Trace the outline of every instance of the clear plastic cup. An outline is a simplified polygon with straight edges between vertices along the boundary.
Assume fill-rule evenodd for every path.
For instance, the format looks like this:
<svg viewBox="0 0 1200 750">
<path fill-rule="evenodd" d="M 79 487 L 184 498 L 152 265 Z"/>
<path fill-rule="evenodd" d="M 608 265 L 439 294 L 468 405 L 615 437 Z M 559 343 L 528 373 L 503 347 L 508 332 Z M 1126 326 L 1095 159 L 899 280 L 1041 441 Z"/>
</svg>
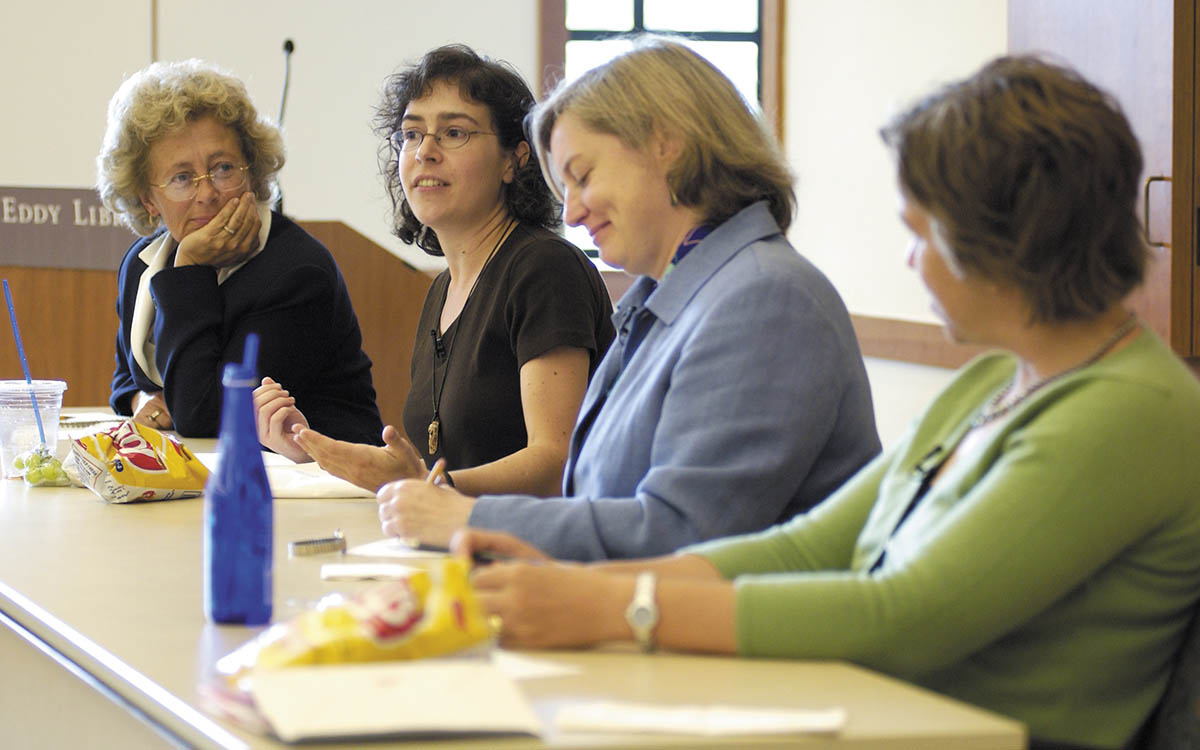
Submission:
<svg viewBox="0 0 1200 750">
<path fill-rule="evenodd" d="M 45 442 L 52 454 L 56 451 L 63 392 L 68 388 L 66 382 L 59 380 L 34 380 L 31 385 L 22 380 L 0 380 L 0 464 L 5 478 L 20 476 L 20 471 L 14 467 L 13 461 L 16 456 L 37 447 L 42 442 L 34 413 L 32 396 L 36 398 L 45 435 Z"/>
</svg>

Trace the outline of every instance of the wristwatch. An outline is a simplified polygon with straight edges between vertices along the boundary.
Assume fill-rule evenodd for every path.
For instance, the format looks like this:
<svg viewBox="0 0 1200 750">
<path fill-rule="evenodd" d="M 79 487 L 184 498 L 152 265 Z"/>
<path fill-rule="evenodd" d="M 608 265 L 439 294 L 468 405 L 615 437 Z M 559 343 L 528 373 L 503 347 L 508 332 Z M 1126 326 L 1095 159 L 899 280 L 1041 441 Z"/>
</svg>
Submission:
<svg viewBox="0 0 1200 750">
<path fill-rule="evenodd" d="M 659 611 L 655 596 L 657 575 L 652 572 L 642 572 L 637 576 L 633 598 L 625 612 L 625 617 L 632 631 L 635 641 L 644 652 L 652 651 L 655 647 L 653 633 L 659 621 Z"/>
</svg>

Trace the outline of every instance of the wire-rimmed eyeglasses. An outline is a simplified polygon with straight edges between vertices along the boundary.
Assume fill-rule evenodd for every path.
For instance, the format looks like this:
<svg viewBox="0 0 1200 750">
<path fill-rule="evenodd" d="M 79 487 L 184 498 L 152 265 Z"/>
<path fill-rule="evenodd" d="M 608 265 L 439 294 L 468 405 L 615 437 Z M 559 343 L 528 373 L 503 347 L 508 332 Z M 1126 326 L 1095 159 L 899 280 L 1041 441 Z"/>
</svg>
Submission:
<svg viewBox="0 0 1200 750">
<path fill-rule="evenodd" d="M 225 192 L 239 189 L 245 186 L 248 180 L 247 173 L 249 166 L 237 166 L 230 162 L 222 162 L 215 165 L 208 173 L 197 175 L 185 171 L 176 173 L 161 184 L 152 184 L 152 186 L 161 189 L 167 198 L 174 201 L 183 201 L 193 199 L 197 193 L 200 181 L 208 179 L 216 191 Z"/>
<path fill-rule="evenodd" d="M 438 131 L 430 133 L 414 128 L 403 128 L 394 132 L 390 137 L 391 145 L 398 151 L 412 151 L 418 148 L 427 135 L 432 135 L 439 146 L 444 149 L 449 150 L 461 148 L 468 143 L 472 135 L 496 135 L 496 133 L 478 130 L 471 130 L 457 126 L 449 126 Z"/>
</svg>

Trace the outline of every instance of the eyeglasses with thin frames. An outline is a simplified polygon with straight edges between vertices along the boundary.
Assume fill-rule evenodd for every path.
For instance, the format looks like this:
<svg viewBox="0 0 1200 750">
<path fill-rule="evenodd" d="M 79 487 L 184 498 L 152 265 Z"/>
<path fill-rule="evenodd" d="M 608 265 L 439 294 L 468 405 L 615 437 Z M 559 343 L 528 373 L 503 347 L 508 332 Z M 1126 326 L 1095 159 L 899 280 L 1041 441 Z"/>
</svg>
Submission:
<svg viewBox="0 0 1200 750">
<path fill-rule="evenodd" d="M 390 137 L 391 144 L 397 151 L 410 152 L 417 149 L 421 144 L 426 136 L 432 135 L 438 145 L 443 149 L 452 150 L 461 148 L 468 143 L 472 135 L 498 135 L 493 132 L 467 129 L 459 126 L 449 126 L 431 134 L 415 128 L 403 128 L 393 133 Z"/>
<path fill-rule="evenodd" d="M 207 173 L 193 176 L 190 172 L 180 172 L 173 175 L 161 184 L 152 184 L 152 186 L 161 189 L 167 198 L 174 201 L 185 201 L 194 198 L 198 191 L 200 181 L 207 179 L 218 192 L 227 192 L 240 189 L 248 183 L 247 173 L 249 166 L 237 166 L 230 162 L 220 162 Z"/>
</svg>

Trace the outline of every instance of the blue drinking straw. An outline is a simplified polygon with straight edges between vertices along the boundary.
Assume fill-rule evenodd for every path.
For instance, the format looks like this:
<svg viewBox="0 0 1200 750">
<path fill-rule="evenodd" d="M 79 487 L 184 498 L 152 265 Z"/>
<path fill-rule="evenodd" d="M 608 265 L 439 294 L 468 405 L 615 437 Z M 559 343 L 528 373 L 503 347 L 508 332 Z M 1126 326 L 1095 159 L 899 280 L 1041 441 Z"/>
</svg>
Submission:
<svg viewBox="0 0 1200 750">
<path fill-rule="evenodd" d="M 36 397 L 33 389 L 31 376 L 21 338 L 15 312 L 8 280 L 4 278 L 3 283 L 4 292 L 7 303 L 11 324 L 18 351 L 19 356 L 26 380 L 30 388 L 30 396 L 42 446 L 46 446 L 45 435 Z"/>
</svg>

